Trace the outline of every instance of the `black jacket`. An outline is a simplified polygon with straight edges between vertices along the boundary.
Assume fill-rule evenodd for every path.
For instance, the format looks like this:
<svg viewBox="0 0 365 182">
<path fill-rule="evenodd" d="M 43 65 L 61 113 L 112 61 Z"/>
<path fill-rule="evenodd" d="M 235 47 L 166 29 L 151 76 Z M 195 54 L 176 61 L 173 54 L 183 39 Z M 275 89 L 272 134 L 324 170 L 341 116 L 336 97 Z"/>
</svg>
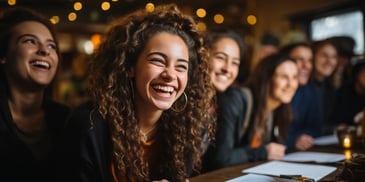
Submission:
<svg viewBox="0 0 365 182">
<path fill-rule="evenodd" d="M 44 162 L 38 162 L 27 144 L 20 139 L 16 133 L 16 126 L 13 121 L 8 104 L 7 90 L 2 87 L 0 89 L 0 172 L 0 181 L 3 182 L 34 181 L 43 182 L 54 181 L 55 175 L 55 169 L 57 165 L 58 156 L 57 149 L 59 146 L 59 138 L 64 127 L 66 119 L 70 111 L 68 107 L 49 100 L 45 100 L 43 105 L 45 112 L 45 120 L 48 133 L 47 137 L 50 141 L 48 157 Z"/>
<path fill-rule="evenodd" d="M 251 139 L 249 132 L 252 126 L 251 121 L 245 133 L 241 133 L 242 128 L 245 115 L 250 113 L 246 113 L 246 97 L 240 88 L 229 88 L 223 93 L 218 96 L 217 122 L 216 141 L 208 147 L 207 151 L 203 157 L 203 167 L 202 171 L 205 172 L 229 166 L 236 165 L 259 160 L 266 160 L 267 154 L 264 146 L 254 149 L 249 146 Z"/>
<path fill-rule="evenodd" d="M 98 111 L 93 109 L 93 104 L 89 102 L 82 105 L 75 109 L 68 122 L 67 133 L 64 139 L 63 156 L 66 157 L 62 161 L 61 169 L 59 173 L 61 181 L 71 181 L 94 182 L 108 182 L 112 181 L 111 166 L 112 147 L 110 130 L 106 121 L 101 116 Z M 191 174 L 191 156 L 187 156 L 186 164 L 188 173 Z"/>
</svg>

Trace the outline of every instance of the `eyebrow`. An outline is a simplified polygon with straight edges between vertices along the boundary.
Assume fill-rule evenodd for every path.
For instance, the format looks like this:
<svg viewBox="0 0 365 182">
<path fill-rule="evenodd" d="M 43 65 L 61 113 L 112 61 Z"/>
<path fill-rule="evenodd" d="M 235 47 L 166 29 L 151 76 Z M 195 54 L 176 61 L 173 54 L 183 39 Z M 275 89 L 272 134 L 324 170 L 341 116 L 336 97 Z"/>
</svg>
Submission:
<svg viewBox="0 0 365 182">
<path fill-rule="evenodd" d="M 18 42 L 21 38 L 29 36 L 30 37 L 32 37 L 38 40 L 39 40 L 39 38 L 33 34 L 23 34 L 19 36 L 18 36 L 16 40 Z M 46 42 L 50 42 L 54 43 L 56 42 L 52 39 L 47 39 Z"/>
<path fill-rule="evenodd" d="M 229 55 L 227 53 L 219 51 L 218 51 L 214 54 L 222 54 L 227 57 L 229 57 Z M 238 57 L 233 57 L 233 59 L 241 61 L 242 60 Z"/>
<path fill-rule="evenodd" d="M 169 58 L 167 57 L 168 56 L 160 52 L 150 52 L 152 53 L 148 53 L 147 56 L 153 55 L 156 54 L 161 56 L 165 59 Z M 180 58 L 176 60 L 179 62 L 186 62 L 188 65 L 189 61 L 183 58 Z"/>
</svg>

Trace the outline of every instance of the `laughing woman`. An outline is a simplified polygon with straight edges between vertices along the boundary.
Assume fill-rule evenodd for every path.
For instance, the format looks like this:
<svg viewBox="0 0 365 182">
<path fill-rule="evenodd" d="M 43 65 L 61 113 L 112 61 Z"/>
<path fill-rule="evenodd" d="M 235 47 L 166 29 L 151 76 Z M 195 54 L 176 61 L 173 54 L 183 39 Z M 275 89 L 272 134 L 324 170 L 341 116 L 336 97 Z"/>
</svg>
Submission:
<svg viewBox="0 0 365 182">
<path fill-rule="evenodd" d="M 104 40 L 91 63 L 90 86 L 92 105 L 82 106 L 76 111 L 71 119 L 70 124 L 81 122 L 81 173 L 82 181 L 96 181 L 100 182 L 113 181 L 184 181 L 188 178 L 194 168 L 200 166 L 201 146 L 202 138 L 200 134 L 203 129 L 209 122 L 209 110 L 213 90 L 210 84 L 207 62 L 200 36 L 192 19 L 179 11 L 175 5 L 156 6 L 154 12 L 147 12 L 143 10 L 136 11 L 117 20 L 109 28 L 105 35 Z"/>
<path fill-rule="evenodd" d="M 46 95 L 46 90 L 50 85 L 56 74 L 59 63 L 59 55 L 55 33 L 49 20 L 29 9 L 21 8 L 10 8 L 0 16 L 0 172 L 0 181 L 53 181 L 54 178 L 53 173 L 55 166 L 57 142 L 66 120 L 66 117 L 69 111 L 67 107 L 50 100 Z"/>
</svg>

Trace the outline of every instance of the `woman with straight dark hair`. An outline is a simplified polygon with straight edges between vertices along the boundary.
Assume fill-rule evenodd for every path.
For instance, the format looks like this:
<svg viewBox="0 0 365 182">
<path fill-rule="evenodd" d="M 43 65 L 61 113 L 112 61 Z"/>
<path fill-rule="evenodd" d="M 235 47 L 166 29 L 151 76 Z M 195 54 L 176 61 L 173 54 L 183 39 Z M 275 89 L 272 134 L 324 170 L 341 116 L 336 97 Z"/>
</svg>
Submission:
<svg viewBox="0 0 365 182">
<path fill-rule="evenodd" d="M 55 174 L 54 173 L 56 166 L 58 141 L 65 123 L 69 110 L 66 106 L 56 103 L 46 96 L 46 91 L 50 86 L 55 77 L 60 63 L 58 46 L 55 33 L 52 25 L 48 19 L 30 9 L 14 7 L 4 11 L 0 18 L 0 134 L 0 181 L 54 181 Z"/>
<path fill-rule="evenodd" d="M 260 61 L 244 88 L 229 88 L 221 96 L 221 101 L 220 106 L 217 111 L 218 120 L 217 125 L 216 141 L 210 149 L 209 155 L 207 155 L 208 167 L 207 171 L 234 165 L 263 160 L 277 160 L 284 156 L 286 147 L 282 144 L 286 138 L 288 126 L 292 119 L 292 115 L 290 102 L 298 86 L 298 69 L 295 60 L 283 55 L 276 54 L 267 57 Z"/>
</svg>

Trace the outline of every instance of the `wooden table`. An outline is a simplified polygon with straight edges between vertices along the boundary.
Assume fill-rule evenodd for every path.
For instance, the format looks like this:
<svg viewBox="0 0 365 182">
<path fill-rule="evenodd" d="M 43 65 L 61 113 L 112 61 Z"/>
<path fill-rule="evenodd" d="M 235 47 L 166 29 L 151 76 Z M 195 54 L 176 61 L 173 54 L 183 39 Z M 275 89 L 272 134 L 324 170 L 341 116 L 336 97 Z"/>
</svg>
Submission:
<svg viewBox="0 0 365 182">
<path fill-rule="evenodd" d="M 268 161 L 260 161 L 262 162 L 258 162 L 248 163 L 240 165 L 228 167 L 202 174 L 194 177 L 190 179 L 190 182 L 223 182 L 228 180 L 234 178 L 244 175 L 241 171 L 248 168 L 261 164 Z M 350 158 L 353 153 L 361 153 L 365 154 L 365 146 L 360 146 L 355 148 L 349 149 L 344 149 L 337 145 L 334 145 L 330 146 L 316 146 L 309 151 L 312 151 L 319 152 L 338 153 L 345 154 L 347 158 Z M 333 181 L 334 177 L 339 173 L 339 170 L 336 170 L 336 171 L 330 174 L 320 181 Z"/>
</svg>

